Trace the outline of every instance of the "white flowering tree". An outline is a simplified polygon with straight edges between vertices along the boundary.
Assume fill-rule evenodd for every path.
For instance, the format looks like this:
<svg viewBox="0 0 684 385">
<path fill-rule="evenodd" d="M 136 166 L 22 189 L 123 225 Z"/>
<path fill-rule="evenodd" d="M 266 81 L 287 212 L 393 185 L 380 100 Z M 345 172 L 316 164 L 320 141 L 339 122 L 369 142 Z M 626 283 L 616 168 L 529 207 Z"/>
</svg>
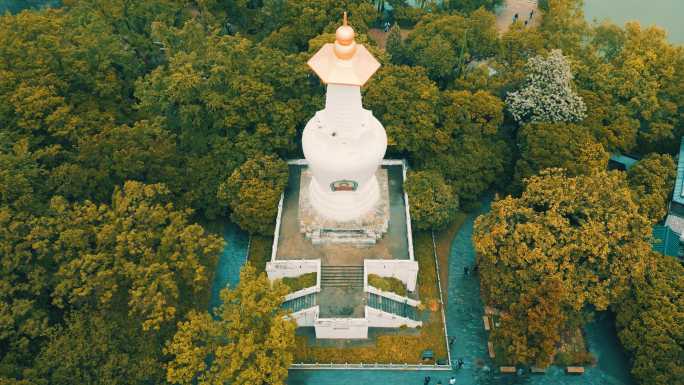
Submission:
<svg viewBox="0 0 684 385">
<path fill-rule="evenodd" d="M 581 121 L 586 115 L 586 107 L 582 99 L 573 89 L 573 77 L 568 59 L 557 49 L 551 52 L 548 57 L 538 56 L 529 59 L 525 68 L 527 73 L 524 86 L 519 90 L 508 94 L 506 101 L 508 108 L 517 122 L 574 122 Z"/>
</svg>

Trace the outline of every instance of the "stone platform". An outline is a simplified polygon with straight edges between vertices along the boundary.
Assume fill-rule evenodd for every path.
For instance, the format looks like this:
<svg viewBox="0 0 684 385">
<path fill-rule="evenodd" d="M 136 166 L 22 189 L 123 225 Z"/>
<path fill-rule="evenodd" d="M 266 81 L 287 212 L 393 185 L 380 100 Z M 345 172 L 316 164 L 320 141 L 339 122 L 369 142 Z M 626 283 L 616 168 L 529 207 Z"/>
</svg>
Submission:
<svg viewBox="0 0 684 385">
<path fill-rule="evenodd" d="M 300 186 L 301 174 L 307 171 L 307 165 L 289 164 L 288 184 L 285 189 L 280 219 L 280 225 L 274 241 L 275 255 L 274 261 L 310 259 L 320 259 L 323 266 L 363 266 L 365 259 L 392 259 L 407 260 L 412 258 L 409 249 L 407 215 L 407 209 L 404 197 L 403 184 L 403 167 L 399 165 L 384 165 L 380 167 L 387 172 L 389 183 L 390 218 L 388 231 L 376 243 L 360 247 L 356 245 L 341 243 L 319 244 L 315 245 L 300 232 L 299 213 L 299 195 L 304 189 Z"/>
<path fill-rule="evenodd" d="M 315 245 L 324 244 L 349 244 L 358 246 L 373 245 L 388 231 L 390 216 L 390 203 L 387 169 L 379 168 L 376 173 L 376 178 L 379 184 L 380 196 L 375 206 L 364 215 L 351 221 L 339 221 L 320 216 L 311 204 L 309 190 L 312 174 L 308 169 L 301 172 L 300 181 L 298 220 L 300 232 Z"/>
</svg>

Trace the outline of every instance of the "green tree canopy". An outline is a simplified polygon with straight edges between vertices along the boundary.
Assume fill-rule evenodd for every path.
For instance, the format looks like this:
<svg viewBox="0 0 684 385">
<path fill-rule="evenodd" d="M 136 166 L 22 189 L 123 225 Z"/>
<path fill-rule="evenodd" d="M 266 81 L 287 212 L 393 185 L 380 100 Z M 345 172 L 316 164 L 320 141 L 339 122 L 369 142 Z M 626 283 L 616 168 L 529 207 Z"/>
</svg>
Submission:
<svg viewBox="0 0 684 385">
<path fill-rule="evenodd" d="M 407 52 L 403 40 L 401 29 L 398 24 L 395 23 L 391 28 L 387 37 L 385 49 L 391 56 L 391 60 L 393 64 L 397 65 L 408 64 Z"/>
<path fill-rule="evenodd" d="M 79 311 L 69 315 L 66 323 L 49 334 L 49 339 L 36 360 L 36 382 L 40 383 L 42 378 L 53 385 L 71 385 L 76 383 L 87 385 L 116 385 L 124 381 L 131 384 L 162 383 L 165 377 L 162 363 L 159 359 L 160 351 L 159 342 L 155 335 L 143 332 L 134 319 L 127 319 L 123 314 Z"/>
<path fill-rule="evenodd" d="M 488 304 L 504 309 L 512 317 L 502 323 L 499 341 L 513 344 L 509 349 L 516 361 L 522 363 L 549 362 L 547 343 L 556 339 L 555 331 L 546 328 L 560 322 L 557 316 L 551 317 L 548 326 L 544 317 L 534 317 L 516 307 L 543 293 L 540 284 L 553 279 L 553 296 L 536 300 L 539 307 L 559 302 L 567 323 L 577 325 L 585 318 L 581 314 L 591 309 L 604 310 L 624 296 L 635 281 L 642 278 L 646 270 L 651 267 L 646 257 L 650 252 L 650 221 L 640 213 L 622 172 L 603 172 L 567 178 L 559 169 L 548 169 L 539 175 L 529 178 L 520 198 L 507 197 L 492 204 L 491 212 L 477 219 L 473 239 L 478 255 L 483 297 Z M 535 320 L 524 329 L 514 330 L 521 324 Z M 530 350 L 531 342 L 542 344 L 540 348 Z M 557 309 L 550 308 L 542 312 L 556 313 Z"/>
<path fill-rule="evenodd" d="M 159 340 L 178 317 L 184 315 L 203 294 L 207 284 L 207 267 L 216 257 L 222 245 L 222 239 L 206 234 L 200 225 L 187 223 L 190 212 L 177 210 L 168 201 L 170 192 L 162 185 L 144 185 L 138 182 L 129 182 L 114 192 L 111 205 L 99 205 L 89 202 L 70 204 L 60 197 L 53 198 L 48 209 L 39 216 L 5 206 L 0 207 L 0 248 L 4 257 L 0 272 L 2 327 L 0 343 L 9 348 L 0 354 L 0 375 L 22 378 L 22 367 L 31 365 L 34 358 L 38 356 L 46 337 L 54 338 L 57 344 L 70 343 L 90 344 L 88 341 L 68 341 L 53 333 L 53 327 L 71 312 L 98 313 L 114 324 L 123 319 L 129 336 L 138 336 L 143 340 L 150 338 Z M 109 351 L 116 355 L 118 345 L 113 343 L 100 351 L 92 350 L 82 353 L 106 356 Z M 148 360 L 156 361 L 160 352 L 141 347 Z M 69 327 L 58 329 L 57 334 L 71 333 Z M 131 339 L 130 344 L 146 343 Z M 139 334 L 136 330 L 146 330 L 145 335 Z"/>
<path fill-rule="evenodd" d="M 414 228 L 423 230 L 427 229 L 437 230 L 446 227 L 454 217 L 457 212 L 459 206 L 458 199 L 451 186 L 447 184 L 442 176 L 436 171 L 418 171 L 410 173 L 404 187 L 409 197 L 410 207 L 411 221 Z"/>
<path fill-rule="evenodd" d="M 444 2 L 446 8 L 456 10 L 460 12 L 469 13 L 483 7 L 491 11 L 504 2 L 503 0 L 451 0 Z"/>
<path fill-rule="evenodd" d="M 530 58 L 547 54 L 547 51 L 543 34 L 536 28 L 526 28 L 522 23 L 513 23 L 507 31 L 501 35 L 501 48 L 499 52 L 493 60 L 498 64 L 496 68 L 499 73 L 498 76 L 502 78 L 500 87 L 504 90 L 507 91 L 520 85 L 524 81 L 526 74 L 525 66 Z"/>
<path fill-rule="evenodd" d="M 95 132 L 101 127 L 109 125 L 131 113 L 127 80 L 135 76 L 136 71 L 132 54 L 119 39 L 95 20 L 77 20 L 63 10 L 50 10 L 38 12 L 23 12 L 17 15 L 0 15 L 0 107 L 1 130 L 29 137 L 31 146 L 61 145 L 68 148 L 80 137 Z"/>
<path fill-rule="evenodd" d="M 86 306 L 105 310 L 126 303 L 131 317 L 140 317 L 144 329 L 157 329 L 163 324 L 174 319 L 183 306 L 189 306 L 181 300 L 180 292 L 184 291 L 186 297 L 203 289 L 207 281 L 206 266 L 215 256 L 223 243 L 218 237 L 206 235 L 201 226 L 188 223 L 189 211 L 177 211 L 168 201 L 169 191 L 162 185 L 144 185 L 138 182 L 127 182 L 122 189 L 115 189 L 111 206 L 94 204 L 90 202 L 70 205 L 60 197 L 53 198 L 48 214 L 41 217 L 24 219 L 8 215 L 3 218 L 8 229 L 16 229 L 12 235 L 3 237 L 3 249 L 18 262 L 35 261 L 36 268 L 48 270 L 38 278 L 47 282 L 26 290 L 49 290 L 50 300 L 56 307 L 66 309 Z M 14 266 L 8 259 L 6 277 L 21 280 L 19 273 L 26 267 Z M 17 284 L 16 291 L 23 287 Z"/>
<path fill-rule="evenodd" d="M 276 218 L 279 199 L 287 183 L 288 177 L 288 168 L 286 162 L 274 156 L 259 156 L 244 163 L 233 172 L 228 179 L 219 186 L 218 199 L 231 208 L 231 219 L 243 229 L 250 232 L 265 235 L 271 235 Z"/>
<path fill-rule="evenodd" d="M 667 213 L 667 208 L 674 186 L 677 170 L 675 162 L 670 155 L 653 153 L 642 159 L 628 171 L 629 184 L 636 193 L 636 198 L 643 213 L 654 223 L 659 222 Z"/>
<path fill-rule="evenodd" d="M 30 152 L 28 139 L 24 138 L 14 143 L 9 140 L 8 135 L 0 133 L 0 207 L 5 206 L 34 213 L 38 207 L 44 206 L 43 200 L 46 194 L 44 180 L 47 173 L 39 163 L 40 155 Z"/>
<path fill-rule="evenodd" d="M 136 90 L 141 112 L 151 120 L 163 116 L 164 128 L 172 133 L 177 140 L 176 149 L 183 154 L 188 172 L 183 173 L 181 180 L 168 185 L 181 191 L 175 191 L 189 205 L 210 218 L 224 213 L 217 199 L 218 185 L 224 181 L 236 167 L 249 158 L 262 154 L 285 154 L 294 152 L 297 147 L 297 132 L 322 102 L 320 86 L 310 80 L 312 76 L 304 64 L 306 60 L 304 55 L 290 54 L 255 44 L 245 38 L 207 33 L 199 22 L 189 22 L 181 29 L 159 28 L 157 33 L 167 48 L 169 64 L 157 68 L 137 83 Z"/>
<path fill-rule="evenodd" d="M 479 91 L 474 93 L 467 91 L 447 91 L 441 94 L 439 109 L 440 127 L 434 134 L 435 138 L 440 138 L 446 145 L 446 149 L 437 146 L 434 151 L 427 150 L 416 154 L 420 165 L 425 168 L 439 170 L 453 187 L 462 204 L 472 204 L 482 193 L 495 184 L 500 185 L 506 167 L 506 163 L 510 162 L 510 151 L 505 135 L 500 131 L 503 120 L 503 102 L 497 97 L 487 92 Z"/>
<path fill-rule="evenodd" d="M 347 12 L 349 16 L 349 21 L 357 33 L 365 33 L 378 14 L 375 8 L 370 2 L 363 0 L 352 0 L 341 2 L 334 0 L 287 0 L 283 1 L 265 1 L 261 13 L 261 20 L 262 26 L 258 30 L 254 29 L 257 36 L 264 36 L 263 43 L 269 46 L 288 52 L 306 51 L 308 47 L 308 40 L 324 32 L 334 32 L 342 23 L 343 12 Z"/>
<path fill-rule="evenodd" d="M 618 334 L 622 344 L 631 354 L 633 364 L 632 373 L 638 381 L 644 384 L 665 385 L 676 383 L 684 376 L 684 324 L 682 320 L 684 313 L 684 269 L 680 262 L 671 257 L 661 256 L 654 253 L 651 257 L 653 261 L 651 270 L 647 271 L 644 279 L 636 282 L 630 294 L 616 305 Z"/>
<path fill-rule="evenodd" d="M 430 78 L 438 82 L 441 86 L 445 86 L 456 75 L 463 63 L 475 58 L 486 58 L 494 55 L 498 49 L 498 39 L 495 24 L 494 14 L 481 10 L 475 12 L 471 17 L 466 18 L 458 14 L 446 15 L 438 15 L 424 18 L 409 35 L 405 43 L 411 63 L 425 67 Z"/>
<path fill-rule="evenodd" d="M 522 185 L 522 179 L 535 175 L 540 171 L 547 168 L 564 168 L 569 176 L 588 174 L 606 169 L 609 155 L 585 127 L 570 123 L 533 123 L 523 126 L 518 133 L 518 147 L 520 151 L 520 156 L 516 163 L 515 176 L 516 188 Z"/>
<path fill-rule="evenodd" d="M 539 28 L 544 37 L 547 47 L 551 49 L 560 49 L 567 54 L 577 53 L 580 49 L 588 31 L 589 27 L 584 15 L 583 8 L 584 4 L 583 0 L 548 0 L 546 8 L 541 20 L 541 24 Z"/>
<path fill-rule="evenodd" d="M 417 157 L 421 151 L 436 151 L 446 145 L 448 138 L 440 135 L 436 130 L 436 125 L 438 120 L 437 109 L 439 98 L 439 91 L 436 85 L 427 77 L 424 69 L 420 67 L 398 66 L 388 65 L 381 68 L 370 81 L 364 92 L 364 103 L 382 123 L 387 131 L 389 152 L 395 154 L 408 153 Z"/>
<path fill-rule="evenodd" d="M 656 151 L 667 152 L 674 151 L 677 147 L 673 138 L 681 133 L 682 117 L 678 102 L 684 94 L 684 74 L 675 69 L 684 67 L 684 49 L 667 42 L 665 31 L 656 27 L 642 28 L 637 22 L 629 22 L 623 30 L 609 25 L 605 25 L 596 29 L 590 47 L 581 54 L 585 57 L 577 77 L 578 83 L 590 96 L 590 110 L 594 115 L 593 119 L 605 132 L 606 140 L 615 147 L 628 151 L 639 141 L 640 151 L 644 153 Z"/>
<path fill-rule="evenodd" d="M 516 361 L 544 368 L 550 365 L 556 351 L 556 346 L 561 340 L 567 318 L 563 310 L 563 286 L 561 281 L 553 277 L 543 279 L 539 284 L 528 288 L 523 292 L 519 294 L 519 300 L 511 304 L 507 311 L 501 315 L 501 323 L 506 326 L 494 328 L 491 335 L 505 350 L 507 357 L 513 357 Z"/>
<path fill-rule="evenodd" d="M 239 284 L 233 289 L 224 289 L 221 293 L 222 304 L 215 311 L 215 318 L 208 313 L 192 312 L 186 321 L 179 324 L 178 332 L 164 349 L 172 358 L 167 370 L 167 382 L 179 384 L 206 384 L 229 383 L 237 385 L 284 385 L 288 368 L 293 360 L 293 354 L 295 322 L 284 318 L 285 314 L 280 305 L 287 291 L 286 287 L 279 283 L 272 285 L 264 273 L 257 274 L 255 268 L 248 264 L 241 270 Z"/>
<path fill-rule="evenodd" d="M 176 141 L 173 135 L 163 129 L 161 120 L 152 121 L 140 120 L 131 126 L 125 125 L 105 128 L 98 134 L 80 139 L 77 144 L 76 151 L 69 161 L 54 168 L 47 183 L 55 193 L 71 199 L 91 199 L 97 202 L 104 202 L 108 201 L 114 188 L 121 185 L 128 180 L 135 180 L 148 183 L 178 183 L 181 160 L 176 148 Z M 174 186 L 176 192 L 181 186 Z"/>
</svg>

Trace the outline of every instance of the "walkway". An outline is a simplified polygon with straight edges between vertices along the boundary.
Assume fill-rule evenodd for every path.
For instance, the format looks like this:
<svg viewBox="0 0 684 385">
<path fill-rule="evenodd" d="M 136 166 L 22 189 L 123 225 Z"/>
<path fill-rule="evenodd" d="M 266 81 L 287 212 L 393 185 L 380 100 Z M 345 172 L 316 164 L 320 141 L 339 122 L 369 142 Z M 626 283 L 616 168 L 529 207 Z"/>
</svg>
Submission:
<svg viewBox="0 0 684 385">
<path fill-rule="evenodd" d="M 220 299 L 219 295 L 221 290 L 226 287 L 235 287 L 239 280 L 240 269 L 247 259 L 247 251 L 249 243 L 249 235 L 239 229 L 237 225 L 229 222 L 223 227 L 221 232 L 223 236 L 225 245 L 224 249 L 219 257 L 214 277 L 214 281 L 212 287 L 212 293 L 210 303 L 210 309 L 212 309 L 220 304 Z"/>
<path fill-rule="evenodd" d="M 531 10 L 535 12 L 528 26 L 537 26 L 541 20 L 540 14 L 536 0 L 506 0 L 505 5 L 496 11 L 496 22 L 497 30 L 501 33 L 507 32 L 513 22 L 514 15 L 518 13 L 518 19 L 520 23 L 524 23 L 529 18 Z"/>
</svg>

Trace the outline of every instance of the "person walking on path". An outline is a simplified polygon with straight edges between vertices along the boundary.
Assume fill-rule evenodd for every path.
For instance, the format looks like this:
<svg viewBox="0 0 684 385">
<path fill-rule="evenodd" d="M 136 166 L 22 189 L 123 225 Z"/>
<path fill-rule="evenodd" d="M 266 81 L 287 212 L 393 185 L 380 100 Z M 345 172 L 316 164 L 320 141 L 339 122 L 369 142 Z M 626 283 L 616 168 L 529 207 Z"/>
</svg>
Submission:
<svg viewBox="0 0 684 385">
<path fill-rule="evenodd" d="M 424 379 L 424 385 L 429 385 L 431 379 L 430 376 L 426 376 Z"/>
<path fill-rule="evenodd" d="M 468 276 L 469 272 L 469 269 L 466 265 L 464 268 L 464 276 Z"/>
<path fill-rule="evenodd" d="M 458 368 L 461 369 L 463 367 L 464 363 L 463 358 L 459 358 L 458 361 Z"/>
<path fill-rule="evenodd" d="M 449 337 L 449 343 L 448 341 L 449 347 L 450 348 L 452 347 L 454 342 L 455 342 L 455 337 L 451 336 L 453 337 Z"/>
<path fill-rule="evenodd" d="M 454 385 L 456 384 L 456 380 L 455 377 L 452 376 L 449 380 L 449 385 Z"/>
<path fill-rule="evenodd" d="M 534 10 L 531 10 L 529 16 L 529 20 L 531 20 L 534 14 Z"/>
</svg>

